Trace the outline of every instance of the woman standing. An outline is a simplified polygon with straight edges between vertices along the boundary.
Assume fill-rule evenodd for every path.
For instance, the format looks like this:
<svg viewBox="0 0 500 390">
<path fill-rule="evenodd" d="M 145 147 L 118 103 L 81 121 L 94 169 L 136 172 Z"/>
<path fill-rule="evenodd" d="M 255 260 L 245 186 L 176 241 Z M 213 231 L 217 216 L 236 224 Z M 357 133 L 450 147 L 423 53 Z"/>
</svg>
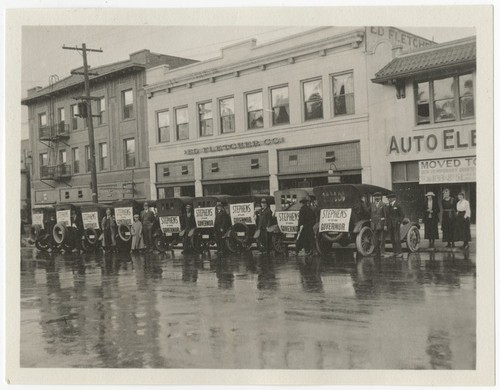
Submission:
<svg viewBox="0 0 500 390">
<path fill-rule="evenodd" d="M 439 238 L 438 228 L 439 216 L 440 209 L 435 198 L 435 194 L 432 192 L 425 193 L 426 199 L 424 207 L 424 218 L 423 218 L 425 229 L 425 233 L 424 238 L 429 240 L 429 248 L 434 248 L 434 241 Z"/>
<path fill-rule="evenodd" d="M 442 226 L 443 236 L 442 241 L 447 243 L 446 248 L 454 247 L 454 242 L 456 211 L 456 203 L 454 198 L 450 196 L 450 191 L 446 187 L 443 191 L 442 208 Z"/>
<path fill-rule="evenodd" d="M 105 252 L 109 252 L 114 250 L 116 245 L 115 236 L 116 236 L 117 226 L 114 216 L 111 215 L 111 209 L 107 207 L 106 211 L 106 215 L 103 219 L 101 223 L 103 234 L 103 240 L 102 245 Z"/>
<path fill-rule="evenodd" d="M 131 251 L 129 252 L 133 252 L 137 250 L 144 249 L 143 236 L 142 237 L 143 231 L 143 226 L 140 220 L 139 219 L 139 215 L 137 214 L 133 216 L 134 220 L 134 221 L 131 227 L 132 240 L 131 247 Z"/>
<path fill-rule="evenodd" d="M 470 224 L 471 211 L 470 207 L 470 203 L 466 200 L 463 192 L 458 193 L 458 201 L 456 205 L 457 212 L 455 228 L 455 237 L 454 237 L 456 241 L 463 241 L 463 249 L 465 250 L 469 248 L 469 242 L 471 241 Z"/>
</svg>

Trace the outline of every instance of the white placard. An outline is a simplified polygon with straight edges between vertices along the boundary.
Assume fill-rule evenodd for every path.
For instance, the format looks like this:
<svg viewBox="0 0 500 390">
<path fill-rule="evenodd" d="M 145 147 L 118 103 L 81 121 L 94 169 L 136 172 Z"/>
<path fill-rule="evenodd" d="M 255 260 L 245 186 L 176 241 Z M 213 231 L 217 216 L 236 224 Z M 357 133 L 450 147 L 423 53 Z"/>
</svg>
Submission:
<svg viewBox="0 0 500 390">
<path fill-rule="evenodd" d="M 276 216 L 279 229 L 283 233 L 298 233 L 298 229 L 299 211 L 277 211 Z"/>
<path fill-rule="evenodd" d="M 198 228 L 213 228 L 214 226 L 216 213 L 215 212 L 215 207 L 206 207 L 204 208 L 198 208 L 194 209 L 195 218 L 196 224 Z"/>
<path fill-rule="evenodd" d="M 43 214 L 37 213 L 36 214 L 32 214 L 32 225 L 38 225 L 42 227 L 43 230 L 44 226 L 43 219 Z"/>
<path fill-rule="evenodd" d="M 319 232 L 349 232 L 349 225 L 351 214 L 352 209 L 321 209 L 319 228 Z"/>
<path fill-rule="evenodd" d="M 60 223 L 64 225 L 65 226 L 71 226 L 71 214 L 70 210 L 60 210 L 56 212 L 56 219 L 57 223 Z"/>
<path fill-rule="evenodd" d="M 82 217 L 83 225 L 84 229 L 88 229 L 91 228 L 95 229 L 99 229 L 98 213 L 96 212 L 84 212 L 82 213 Z"/>
<path fill-rule="evenodd" d="M 230 204 L 230 212 L 231 220 L 232 224 L 239 223 L 244 223 L 248 225 L 256 225 L 255 216 L 254 203 L 253 202 L 249 203 Z"/>
<path fill-rule="evenodd" d="M 445 159 L 427 160 L 419 161 L 419 184 L 434 184 L 456 182 L 476 182 L 476 157 L 466 157 L 464 158 L 453 158 Z"/>
<path fill-rule="evenodd" d="M 115 213 L 115 218 L 117 225 L 132 225 L 133 221 L 133 208 L 131 207 L 119 207 L 114 209 Z"/>
<path fill-rule="evenodd" d="M 159 219 L 160 226 L 163 233 L 179 233 L 181 230 L 180 217 L 178 216 L 160 216 Z"/>
</svg>

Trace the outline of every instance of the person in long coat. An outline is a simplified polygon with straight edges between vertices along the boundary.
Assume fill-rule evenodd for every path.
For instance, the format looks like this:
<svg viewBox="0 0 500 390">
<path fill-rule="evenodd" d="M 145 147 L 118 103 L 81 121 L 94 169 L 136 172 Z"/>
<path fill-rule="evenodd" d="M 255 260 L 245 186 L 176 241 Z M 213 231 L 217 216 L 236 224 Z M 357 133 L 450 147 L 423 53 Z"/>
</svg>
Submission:
<svg viewBox="0 0 500 390">
<path fill-rule="evenodd" d="M 131 252 L 142 249 L 144 248 L 143 239 L 143 226 L 140 220 L 139 219 L 139 215 L 137 214 L 135 215 L 134 216 L 134 221 L 131 227 L 132 242 L 131 245 Z"/>
<path fill-rule="evenodd" d="M 442 208 L 442 212 L 441 227 L 443 234 L 442 241 L 447 243 L 447 248 L 454 247 L 454 243 L 456 212 L 456 202 L 454 198 L 450 196 L 450 191 L 446 187 L 443 191 Z"/>
<path fill-rule="evenodd" d="M 106 211 L 106 216 L 102 219 L 101 226 L 103 234 L 102 236 L 103 238 L 102 245 L 105 252 L 114 251 L 116 245 L 116 241 L 115 239 L 117 231 L 117 225 L 114 217 L 111 213 L 111 209 L 107 208 Z"/>
<path fill-rule="evenodd" d="M 269 244 L 270 238 L 268 233 L 267 228 L 271 226 L 272 220 L 272 212 L 268 206 L 265 197 L 261 201 L 261 206 L 262 208 L 260 213 L 259 220 L 258 228 L 260 232 L 260 236 L 259 237 L 262 248 L 262 252 L 268 253 L 270 250 Z"/>
<path fill-rule="evenodd" d="M 190 242 L 188 234 L 192 229 L 196 228 L 196 222 L 191 204 L 186 204 L 184 212 L 181 217 L 181 229 L 183 233 L 183 253 L 188 253 L 190 249 Z"/>
<path fill-rule="evenodd" d="M 424 238 L 429 240 L 429 248 L 434 248 L 434 241 L 439 238 L 438 226 L 440 209 L 437 201 L 433 192 L 429 192 L 425 193 L 426 199 L 424 206 L 424 215 L 423 219 L 424 225 Z"/>
<path fill-rule="evenodd" d="M 313 228 L 316 222 L 316 218 L 315 213 L 309 204 L 309 200 L 305 197 L 300 200 L 302 204 L 299 213 L 298 223 L 299 233 L 296 244 L 296 252 L 299 252 L 302 248 L 305 250 L 305 254 L 308 255 L 312 253 L 314 238 L 314 233 Z"/>
<path fill-rule="evenodd" d="M 373 242 L 376 256 L 384 256 L 385 252 L 385 231 L 387 230 L 386 223 L 386 214 L 387 210 L 385 205 L 382 200 L 382 193 L 378 192 L 373 194 L 374 200 L 369 206 L 370 222 L 371 228 L 373 231 Z"/>
<path fill-rule="evenodd" d="M 470 204 L 465 198 L 463 191 L 458 194 L 458 201 L 456 205 L 457 214 L 456 218 L 455 229 L 455 241 L 463 241 L 463 249 L 469 249 L 469 242 L 471 241 L 470 222 L 471 213 Z"/>
<path fill-rule="evenodd" d="M 226 247 L 224 244 L 224 236 L 227 231 L 231 226 L 231 220 L 229 215 L 226 211 L 221 202 L 217 202 L 216 207 L 216 214 L 214 223 L 215 237 L 217 248 L 217 253 L 222 253 L 226 252 Z"/>
<path fill-rule="evenodd" d="M 144 208 L 140 214 L 140 219 L 142 223 L 143 229 L 143 238 L 145 247 L 150 251 L 154 250 L 153 249 L 153 237 L 152 235 L 153 231 L 153 227 L 155 220 L 155 216 L 154 212 L 150 210 L 147 202 L 144 202 Z"/>
<path fill-rule="evenodd" d="M 400 205 L 396 200 L 396 195 L 392 193 L 387 196 L 389 203 L 386 207 L 387 229 L 388 233 L 390 237 L 395 257 L 403 257 L 402 251 L 400 233 L 400 227 L 402 222 L 404 218 L 404 214 L 402 209 Z"/>
</svg>

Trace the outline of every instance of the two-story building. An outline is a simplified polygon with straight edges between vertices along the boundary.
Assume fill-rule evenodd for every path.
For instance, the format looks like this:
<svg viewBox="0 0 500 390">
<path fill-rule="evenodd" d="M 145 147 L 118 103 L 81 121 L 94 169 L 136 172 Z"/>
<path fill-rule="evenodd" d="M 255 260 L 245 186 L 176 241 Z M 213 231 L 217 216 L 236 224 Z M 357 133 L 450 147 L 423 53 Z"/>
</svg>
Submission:
<svg viewBox="0 0 500 390">
<path fill-rule="evenodd" d="M 124 198 L 147 199 L 150 193 L 149 174 L 149 154 L 147 130 L 146 96 L 144 90 L 146 69 L 160 65 L 172 69 L 191 64 L 196 61 L 188 59 L 153 53 L 148 50 L 143 50 L 130 55 L 128 60 L 93 68 L 90 79 L 91 95 L 99 99 L 92 102 L 92 110 L 98 117 L 93 117 L 99 202 L 107 203 Z M 43 204 L 62 202 L 78 203 L 91 201 L 90 157 L 88 131 L 86 119 L 80 117 L 76 98 L 84 95 L 84 83 L 82 75 L 73 74 L 61 80 L 51 79 L 52 83 L 44 88 L 38 87 L 28 90 L 28 95 L 21 102 L 28 107 L 30 150 L 33 158 L 32 181 L 32 203 Z"/>
<path fill-rule="evenodd" d="M 374 111 L 370 120 L 380 125 L 376 134 L 380 134 L 372 139 L 372 157 L 383 162 L 378 171 L 390 181 L 385 183 L 392 187 L 400 200 L 405 206 L 407 213 L 414 218 L 422 217 L 426 191 L 433 191 L 440 200 L 443 188 L 448 188 L 454 197 L 461 191 L 471 203 L 472 215 L 471 220 L 475 223 L 476 197 L 476 123 L 475 119 L 476 51 L 476 37 L 471 37 L 426 47 L 401 54 L 377 71 L 372 81 L 379 86 L 375 91 L 386 106 L 380 112 Z"/>
<path fill-rule="evenodd" d="M 147 70 L 148 117 L 152 196 L 160 198 L 171 196 L 221 194 L 237 195 L 242 194 L 272 193 L 280 188 L 320 186 L 329 182 L 390 184 L 390 179 L 378 170 L 382 163 L 370 145 L 379 135 L 384 121 L 382 109 L 387 105 L 375 92 L 384 88 L 370 81 L 378 70 L 394 58 L 398 51 L 433 45 L 430 41 L 393 27 L 323 27 L 260 45 L 253 39 L 222 48 L 219 57 L 175 69 L 161 66 Z M 379 124 L 372 121 L 373 112 L 378 113 Z M 392 91 L 384 96 L 392 98 Z"/>
</svg>

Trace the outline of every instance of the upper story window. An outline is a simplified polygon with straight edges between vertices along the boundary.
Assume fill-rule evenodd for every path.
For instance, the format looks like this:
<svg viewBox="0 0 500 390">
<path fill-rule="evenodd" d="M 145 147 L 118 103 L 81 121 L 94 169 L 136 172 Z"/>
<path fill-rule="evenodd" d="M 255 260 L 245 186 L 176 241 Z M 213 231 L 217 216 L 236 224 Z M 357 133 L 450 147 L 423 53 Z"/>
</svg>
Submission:
<svg viewBox="0 0 500 390">
<path fill-rule="evenodd" d="M 78 105 L 76 104 L 74 104 L 70 106 L 71 120 L 71 126 L 72 130 L 76 130 L 78 127 L 78 114 L 79 116 Z"/>
<path fill-rule="evenodd" d="M 415 83 L 416 120 L 418 124 L 425 124 L 464 119 L 474 117 L 474 90 L 472 73 L 463 75 Z"/>
<path fill-rule="evenodd" d="M 60 107 L 62 108 L 58 108 L 58 121 L 60 124 L 64 124 L 65 122 L 65 111 L 64 107 Z"/>
<path fill-rule="evenodd" d="M 40 176 L 43 177 L 47 176 L 48 174 L 48 153 L 44 152 L 45 153 L 40 153 L 39 158 L 40 172 Z"/>
<path fill-rule="evenodd" d="M 170 142 L 170 118 L 169 111 L 162 111 L 157 113 L 157 126 L 158 142 L 161 143 L 166 142 Z"/>
<path fill-rule="evenodd" d="M 187 106 L 182 108 L 175 109 L 176 129 L 176 136 L 177 140 L 185 140 L 189 139 L 189 129 L 188 110 Z"/>
<path fill-rule="evenodd" d="M 91 170 L 92 162 L 90 150 L 90 148 L 87 144 L 87 146 L 85 146 L 86 164 L 86 172 L 90 172 Z"/>
<path fill-rule="evenodd" d="M 134 137 L 129 139 L 125 139 L 124 141 L 125 157 L 125 167 L 127 168 L 131 167 L 135 167 L 135 141 Z"/>
<path fill-rule="evenodd" d="M 307 82 L 303 82 L 304 113 L 304 120 L 323 119 L 323 103 L 322 80 L 320 79 L 315 79 Z"/>
<path fill-rule="evenodd" d="M 235 131 L 235 126 L 234 103 L 234 97 L 219 100 L 220 119 L 221 131 L 222 134 L 231 133 Z"/>
<path fill-rule="evenodd" d="M 66 164 L 67 162 L 67 157 L 66 150 L 59 150 L 59 164 Z"/>
<path fill-rule="evenodd" d="M 209 136 L 213 135 L 213 117 L 212 102 L 206 102 L 198 104 L 199 127 L 200 135 L 201 137 L 205 136 Z"/>
<path fill-rule="evenodd" d="M 288 86 L 283 86 L 271 89 L 271 100 L 273 116 L 272 124 L 275 125 L 286 124 L 290 123 L 289 97 Z"/>
<path fill-rule="evenodd" d="M 262 128 L 264 124 L 263 121 L 263 96 L 261 90 L 260 92 L 250 93 L 246 95 L 247 107 L 247 128 L 250 129 Z"/>
<path fill-rule="evenodd" d="M 122 95 L 123 115 L 123 119 L 128 119 L 133 117 L 134 115 L 133 93 L 132 88 L 128 90 L 122 91 Z"/>
<path fill-rule="evenodd" d="M 106 102 L 105 97 L 101 97 L 100 100 L 97 101 L 97 114 L 100 116 L 96 119 L 98 119 L 98 124 L 102 124 L 105 123 Z"/>
<path fill-rule="evenodd" d="M 47 125 L 47 117 L 46 113 L 40 113 L 38 116 L 38 121 L 39 127 L 43 127 Z"/>
<path fill-rule="evenodd" d="M 100 143 L 99 146 L 100 169 L 100 170 L 104 170 L 108 169 L 108 154 L 107 143 Z"/>
<path fill-rule="evenodd" d="M 73 172 L 76 174 L 77 173 L 79 173 L 79 149 L 80 148 L 76 147 L 72 149 L 73 168 Z"/>
<path fill-rule="evenodd" d="M 350 114 L 354 114 L 354 95 L 353 72 L 341 74 L 333 76 L 333 85 L 334 107 L 334 115 L 336 116 Z"/>
</svg>

